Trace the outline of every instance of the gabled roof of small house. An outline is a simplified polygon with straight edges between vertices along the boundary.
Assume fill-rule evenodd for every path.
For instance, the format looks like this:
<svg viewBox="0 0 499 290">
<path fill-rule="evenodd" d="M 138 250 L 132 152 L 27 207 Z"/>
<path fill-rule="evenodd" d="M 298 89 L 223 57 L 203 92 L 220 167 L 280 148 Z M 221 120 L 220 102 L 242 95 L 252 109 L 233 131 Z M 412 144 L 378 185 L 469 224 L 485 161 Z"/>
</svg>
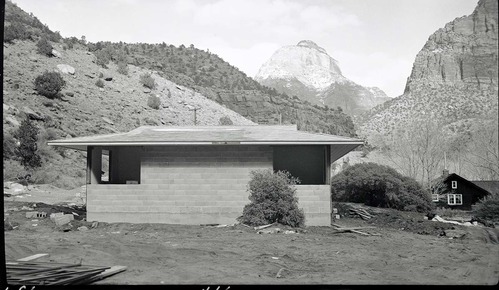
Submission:
<svg viewBox="0 0 499 290">
<path fill-rule="evenodd" d="M 442 189 L 446 187 L 449 183 L 449 182 L 454 180 L 462 182 L 464 182 L 470 186 L 478 190 L 479 191 L 486 192 L 488 195 L 489 191 L 479 186 L 473 182 L 466 179 L 455 173 L 451 173 L 446 176 L 441 176 L 433 181 L 432 186 L 433 189 Z"/>
<path fill-rule="evenodd" d="M 57 146 L 80 150 L 86 150 L 87 146 L 146 146 L 169 145 L 255 145 L 261 144 L 270 145 L 314 145 L 341 144 L 347 150 L 344 154 L 350 151 L 359 145 L 363 144 L 362 140 L 358 139 L 333 135 L 298 131 L 296 125 L 290 126 L 264 125 L 251 125 L 247 126 L 143 126 L 126 133 L 107 134 L 48 141 L 48 145 Z"/>
<path fill-rule="evenodd" d="M 471 181 L 471 182 L 480 187 L 486 190 L 490 193 L 493 194 L 491 193 L 499 194 L 499 181 Z"/>
</svg>

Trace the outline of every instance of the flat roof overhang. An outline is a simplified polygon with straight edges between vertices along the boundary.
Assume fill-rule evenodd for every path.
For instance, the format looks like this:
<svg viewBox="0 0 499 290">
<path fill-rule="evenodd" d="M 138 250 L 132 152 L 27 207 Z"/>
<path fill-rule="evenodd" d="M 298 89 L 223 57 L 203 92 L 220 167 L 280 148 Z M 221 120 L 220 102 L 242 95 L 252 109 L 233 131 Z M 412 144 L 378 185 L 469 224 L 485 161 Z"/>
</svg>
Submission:
<svg viewBox="0 0 499 290">
<path fill-rule="evenodd" d="M 353 141 L 342 141 L 338 142 L 324 141 L 278 141 L 280 142 L 272 141 L 207 141 L 185 142 L 72 142 L 68 140 L 67 142 L 55 141 L 50 141 L 46 144 L 50 146 L 58 146 L 71 149 L 86 151 L 87 147 L 92 146 L 108 147 L 123 146 L 171 146 L 188 145 L 186 146 L 195 145 L 352 145 L 356 147 L 363 144 L 363 142 Z"/>
</svg>

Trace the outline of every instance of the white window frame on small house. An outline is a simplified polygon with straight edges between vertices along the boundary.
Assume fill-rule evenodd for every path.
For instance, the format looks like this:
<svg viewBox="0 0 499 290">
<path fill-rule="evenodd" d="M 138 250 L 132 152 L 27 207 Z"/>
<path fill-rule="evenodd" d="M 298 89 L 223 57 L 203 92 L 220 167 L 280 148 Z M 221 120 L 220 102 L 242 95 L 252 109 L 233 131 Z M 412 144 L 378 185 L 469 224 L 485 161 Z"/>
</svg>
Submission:
<svg viewBox="0 0 499 290">
<path fill-rule="evenodd" d="M 432 194 L 432 201 L 434 202 L 438 202 L 439 200 L 439 194 Z"/>
<path fill-rule="evenodd" d="M 457 181 L 451 181 L 451 188 L 453 189 L 457 189 Z"/>
<path fill-rule="evenodd" d="M 463 203 L 462 194 L 448 194 L 447 197 L 448 201 L 448 205 L 462 205 Z"/>
</svg>

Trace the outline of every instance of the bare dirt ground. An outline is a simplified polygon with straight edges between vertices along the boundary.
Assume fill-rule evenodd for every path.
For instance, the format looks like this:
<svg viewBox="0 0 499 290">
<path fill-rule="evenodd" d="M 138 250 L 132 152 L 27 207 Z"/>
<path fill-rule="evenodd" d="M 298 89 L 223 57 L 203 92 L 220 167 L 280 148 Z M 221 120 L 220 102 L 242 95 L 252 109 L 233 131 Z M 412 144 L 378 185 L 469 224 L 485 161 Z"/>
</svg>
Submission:
<svg viewBox="0 0 499 290">
<path fill-rule="evenodd" d="M 497 229 L 478 227 L 467 227 L 423 220 L 423 214 L 401 212 L 389 210 L 376 211 L 374 219 L 366 221 L 356 218 L 345 217 L 334 222 L 342 226 L 372 226 L 366 232 L 382 234 L 378 236 L 366 236 L 353 233 L 338 233 L 331 227 L 308 227 L 295 234 L 259 234 L 252 228 L 239 225 L 218 228 L 214 227 L 154 224 L 101 223 L 95 228 L 90 228 L 92 223 L 82 220 L 86 214 L 76 206 L 66 206 L 77 203 L 79 189 L 65 191 L 51 187 L 43 186 L 33 189 L 25 196 L 4 196 L 5 238 L 5 254 L 8 261 L 39 253 L 49 253 L 50 257 L 45 257 L 39 260 L 66 263 L 78 262 L 83 259 L 82 264 L 108 266 L 119 265 L 128 266 L 126 271 L 98 282 L 96 284 L 218 284 L 223 285 L 254 284 L 383 284 L 494 285 L 498 283 L 499 271 L 499 245 L 497 241 Z M 32 207 L 36 204 L 35 210 L 49 212 L 74 212 L 79 214 L 72 223 L 72 229 L 66 232 L 59 228 L 48 218 L 28 219 L 22 206 Z M 464 237 L 452 239 L 442 233 L 453 231 L 464 232 Z M 77 227 L 87 225 L 90 230 L 78 232 Z"/>
</svg>

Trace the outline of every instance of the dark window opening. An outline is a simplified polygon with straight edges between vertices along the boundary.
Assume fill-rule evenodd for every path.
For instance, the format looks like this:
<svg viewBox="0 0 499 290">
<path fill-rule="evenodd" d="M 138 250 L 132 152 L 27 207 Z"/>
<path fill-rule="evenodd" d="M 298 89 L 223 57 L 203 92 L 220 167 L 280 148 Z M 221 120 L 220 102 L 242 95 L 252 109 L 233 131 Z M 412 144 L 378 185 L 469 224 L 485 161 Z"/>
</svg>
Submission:
<svg viewBox="0 0 499 290">
<path fill-rule="evenodd" d="M 320 185 L 328 183 L 328 168 L 327 164 L 329 157 L 328 146 L 312 145 L 305 145 L 303 146 L 274 146 L 273 157 L 273 169 L 276 171 L 288 171 L 293 176 L 299 178 L 301 185 Z"/>
</svg>

